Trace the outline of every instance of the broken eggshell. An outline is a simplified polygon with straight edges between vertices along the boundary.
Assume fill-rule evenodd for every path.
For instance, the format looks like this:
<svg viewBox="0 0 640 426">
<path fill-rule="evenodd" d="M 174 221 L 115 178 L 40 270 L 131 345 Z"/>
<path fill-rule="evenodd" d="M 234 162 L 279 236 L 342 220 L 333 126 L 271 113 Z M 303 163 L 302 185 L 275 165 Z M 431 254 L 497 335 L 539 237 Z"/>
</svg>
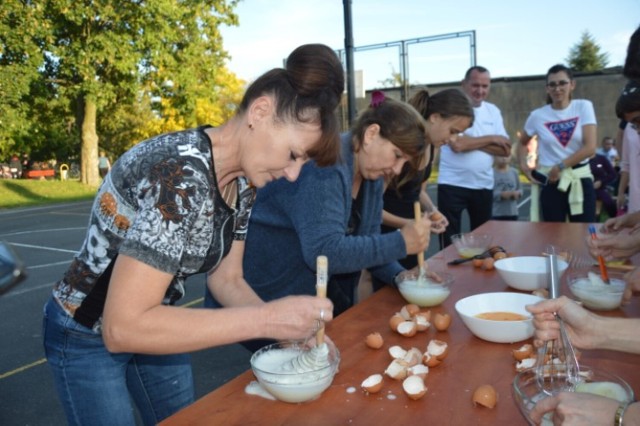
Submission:
<svg viewBox="0 0 640 426">
<path fill-rule="evenodd" d="M 378 332 L 374 332 L 370 334 L 365 338 L 365 342 L 367 346 L 374 349 L 378 349 L 382 347 L 384 343 L 384 341 L 380 333 Z"/>
<path fill-rule="evenodd" d="M 369 393 L 375 393 L 379 392 L 382 388 L 384 380 L 382 374 L 373 374 L 365 379 L 361 384 L 361 388 L 365 391 Z"/>
<path fill-rule="evenodd" d="M 420 376 L 414 375 L 415 376 L 410 376 L 403 380 L 402 386 L 404 391 L 408 397 L 414 400 L 420 399 L 426 394 L 427 390 L 423 380 Z"/>
<path fill-rule="evenodd" d="M 474 391 L 472 399 L 474 406 L 480 405 L 491 409 L 495 406 L 498 400 L 498 395 L 495 389 L 492 385 L 486 384 L 480 386 Z"/>
</svg>

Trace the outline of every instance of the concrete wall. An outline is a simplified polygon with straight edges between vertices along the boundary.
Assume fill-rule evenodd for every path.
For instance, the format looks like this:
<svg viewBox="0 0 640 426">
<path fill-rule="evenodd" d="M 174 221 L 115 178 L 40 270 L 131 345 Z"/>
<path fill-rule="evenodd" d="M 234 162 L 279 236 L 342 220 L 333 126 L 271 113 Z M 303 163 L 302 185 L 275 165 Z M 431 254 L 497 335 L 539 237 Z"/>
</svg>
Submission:
<svg viewBox="0 0 640 426">
<path fill-rule="evenodd" d="M 513 142 L 516 143 L 516 132 L 522 129 L 528 116 L 531 111 L 545 104 L 546 98 L 545 84 L 546 78 L 546 75 L 493 79 L 488 101 L 497 105 L 502 111 L 506 129 Z M 616 67 L 593 73 L 575 74 L 576 88 L 573 94 L 576 99 L 587 99 L 593 102 L 598 122 L 598 145 L 604 136 L 616 137 L 619 121 L 615 114 L 615 104 L 620 93 L 626 82 L 621 73 L 621 67 Z M 440 84 L 427 86 L 431 94 L 450 87 L 460 87 L 460 81 Z M 391 97 L 402 100 L 402 88 L 382 89 Z M 357 99 L 358 110 L 365 108 L 368 104 L 370 96 L 370 90 L 366 99 Z M 408 99 L 411 95 L 426 86 L 409 87 Z"/>
</svg>

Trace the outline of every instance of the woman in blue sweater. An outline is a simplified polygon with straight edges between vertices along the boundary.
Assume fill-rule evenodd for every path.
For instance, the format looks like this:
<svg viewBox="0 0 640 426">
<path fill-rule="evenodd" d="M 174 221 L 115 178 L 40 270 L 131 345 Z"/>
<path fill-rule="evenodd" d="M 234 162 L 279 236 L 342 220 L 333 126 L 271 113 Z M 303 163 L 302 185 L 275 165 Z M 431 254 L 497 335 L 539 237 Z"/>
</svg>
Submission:
<svg viewBox="0 0 640 426">
<path fill-rule="evenodd" d="M 289 295 L 315 294 L 315 263 L 318 255 L 327 255 L 329 262 L 330 284 L 327 292 L 334 303 L 334 313 L 340 313 L 353 304 L 354 292 L 361 270 L 366 268 L 382 281 L 390 283 L 396 275 L 405 269 L 395 260 L 426 250 L 429 240 L 429 220 L 425 217 L 418 225 L 413 221 L 398 232 L 380 235 L 384 179 L 398 175 L 407 161 L 417 165 L 423 162 L 426 146 L 424 121 L 415 109 L 406 103 L 384 98 L 382 92 L 375 92 L 372 104 L 358 119 L 351 132 L 342 135 L 341 161 L 330 167 L 318 167 L 314 161 L 304 166 L 297 182 L 290 182 L 280 179 L 259 190 L 252 212 L 245 246 L 244 267 L 245 279 L 262 299 L 266 301 Z M 207 294 L 205 306 L 221 306 Z"/>
</svg>

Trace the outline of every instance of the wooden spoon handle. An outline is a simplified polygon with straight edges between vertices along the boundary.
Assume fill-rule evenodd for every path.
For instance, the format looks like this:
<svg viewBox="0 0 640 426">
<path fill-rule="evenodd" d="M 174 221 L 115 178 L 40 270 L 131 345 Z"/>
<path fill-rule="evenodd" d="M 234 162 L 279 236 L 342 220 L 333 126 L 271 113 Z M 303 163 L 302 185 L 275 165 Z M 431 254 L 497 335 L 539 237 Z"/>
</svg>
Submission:
<svg viewBox="0 0 640 426">
<path fill-rule="evenodd" d="M 328 277 L 328 261 L 327 257 L 322 255 L 317 257 L 317 265 L 316 263 L 317 274 L 316 289 L 317 297 L 326 298 L 327 291 Z M 320 327 L 316 333 L 316 345 L 318 346 L 324 343 L 324 322 L 320 326 Z"/>
<path fill-rule="evenodd" d="M 419 201 L 415 201 L 414 204 L 414 209 L 415 223 L 419 223 L 422 217 L 421 207 Z M 419 265 L 421 271 L 423 271 L 424 267 L 424 253 L 422 250 L 421 252 L 417 254 L 418 265 Z"/>
</svg>

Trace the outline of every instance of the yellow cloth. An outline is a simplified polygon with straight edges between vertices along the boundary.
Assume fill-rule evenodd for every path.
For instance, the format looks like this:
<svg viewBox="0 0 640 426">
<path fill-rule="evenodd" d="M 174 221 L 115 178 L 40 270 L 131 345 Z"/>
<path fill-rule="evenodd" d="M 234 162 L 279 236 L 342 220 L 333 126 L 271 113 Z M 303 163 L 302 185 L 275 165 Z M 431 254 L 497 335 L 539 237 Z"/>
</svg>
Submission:
<svg viewBox="0 0 640 426">
<path fill-rule="evenodd" d="M 594 179 L 589 166 L 586 165 L 575 169 L 568 167 L 561 172 L 560 179 L 557 189 L 563 192 L 568 192 L 570 211 L 571 215 L 583 214 L 583 205 L 584 197 L 583 190 L 580 179 L 585 178 Z M 536 184 L 531 184 L 531 194 L 530 217 L 531 222 L 538 222 L 540 219 L 540 213 L 539 201 L 540 187 Z M 538 169 L 541 173 L 548 174 L 551 167 L 542 166 Z"/>
<path fill-rule="evenodd" d="M 583 188 L 580 181 L 583 178 L 593 179 L 589 164 L 575 169 L 569 167 L 564 169 L 561 173 L 558 189 L 563 192 L 568 192 L 568 198 L 571 215 L 578 215 L 583 213 L 583 205 L 584 199 Z"/>
</svg>

